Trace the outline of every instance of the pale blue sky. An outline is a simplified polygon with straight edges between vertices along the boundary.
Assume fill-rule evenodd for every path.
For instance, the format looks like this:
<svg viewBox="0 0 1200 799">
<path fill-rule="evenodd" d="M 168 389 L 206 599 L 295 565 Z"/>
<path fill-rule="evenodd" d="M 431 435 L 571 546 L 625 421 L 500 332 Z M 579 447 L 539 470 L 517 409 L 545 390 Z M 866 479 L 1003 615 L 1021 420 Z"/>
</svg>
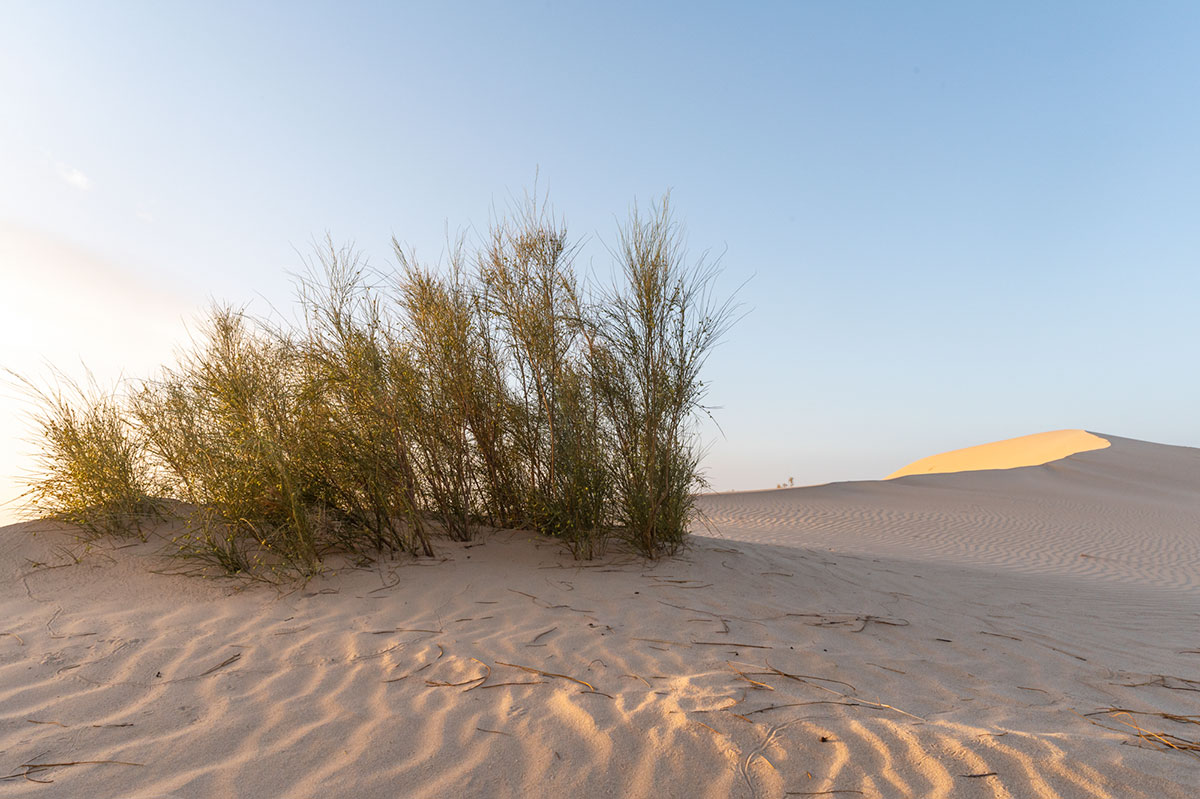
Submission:
<svg viewBox="0 0 1200 799">
<path fill-rule="evenodd" d="M 630 205 L 670 190 L 695 250 L 725 251 L 724 287 L 741 285 L 747 314 L 710 363 L 722 437 L 709 427 L 711 477 L 718 490 L 877 477 L 932 452 L 1065 426 L 1200 446 L 1200 379 L 1196 365 L 1200 183 L 1200 10 L 1192 3 L 962 3 L 596 4 L 590 9 L 559 3 L 404 4 L 37 2 L 0 3 L 0 364 L 27 370 L 45 356 L 71 367 L 82 357 L 102 375 L 143 374 L 183 336 L 183 319 L 213 296 L 287 307 L 298 250 L 327 230 L 387 264 L 392 233 L 436 260 L 447 228 L 485 228 L 492 210 L 539 179 L 576 234 L 591 239 L 584 262 L 606 271 L 605 242 Z M 0 472 L 18 467 L 12 399 L 0 399 Z"/>
</svg>

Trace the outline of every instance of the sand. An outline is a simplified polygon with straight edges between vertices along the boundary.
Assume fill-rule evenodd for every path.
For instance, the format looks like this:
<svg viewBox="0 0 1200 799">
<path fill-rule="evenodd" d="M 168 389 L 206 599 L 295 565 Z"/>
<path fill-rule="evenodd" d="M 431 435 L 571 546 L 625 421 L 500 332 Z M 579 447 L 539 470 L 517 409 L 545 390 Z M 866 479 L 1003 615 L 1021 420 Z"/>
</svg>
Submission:
<svg viewBox="0 0 1200 799">
<path fill-rule="evenodd" d="M 1083 430 L 1069 429 L 1036 434 L 950 451 L 918 460 L 892 473 L 887 480 L 909 475 L 1015 468 L 1045 464 L 1077 453 L 1109 447 L 1109 441 Z"/>
<path fill-rule="evenodd" d="M 21 525 L 0 530 L 0 777 L 24 773 L 29 762 L 120 761 L 39 769 L 0 783 L 0 797 L 653 796 L 700 797 L 1193 797 L 1200 793 L 1200 757 L 1163 749 L 1130 726 L 1200 740 L 1200 726 L 1151 714 L 1200 715 L 1200 451 L 1103 436 L 1111 445 L 1037 466 L 703 497 L 714 530 L 696 536 L 684 557 L 650 564 L 617 553 L 581 566 L 551 542 L 521 532 L 494 532 L 475 545 L 440 543 L 440 559 L 355 567 L 288 589 L 168 575 L 152 543 L 79 552 L 65 533 Z M 1149 715 L 1115 715 L 1113 706 Z"/>
</svg>

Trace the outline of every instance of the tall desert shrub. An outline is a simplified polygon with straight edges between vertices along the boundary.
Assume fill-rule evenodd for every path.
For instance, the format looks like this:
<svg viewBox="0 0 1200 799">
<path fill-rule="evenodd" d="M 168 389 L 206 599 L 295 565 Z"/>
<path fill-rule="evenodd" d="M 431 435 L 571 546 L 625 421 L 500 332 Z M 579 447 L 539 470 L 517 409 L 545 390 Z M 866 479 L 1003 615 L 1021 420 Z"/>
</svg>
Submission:
<svg viewBox="0 0 1200 799">
<path fill-rule="evenodd" d="M 132 405 L 150 451 L 175 479 L 182 498 L 193 506 L 193 534 L 180 543 L 183 552 L 235 571 L 251 570 L 264 562 L 308 575 L 321 567 L 316 531 L 321 519 L 313 513 L 312 487 L 306 479 L 304 447 L 310 443 L 302 424 L 305 396 L 299 389 L 301 372 L 293 343 L 258 327 L 239 310 L 218 305 L 211 310 L 198 347 L 185 355 L 177 369 L 165 369 L 160 381 L 146 384 Z"/>
<path fill-rule="evenodd" d="M 576 250 L 569 240 L 565 227 L 534 201 L 528 201 L 515 221 L 507 220 L 493 227 L 487 247 L 480 255 L 480 274 L 489 313 L 511 358 L 510 381 L 518 401 L 509 418 L 510 433 L 525 473 L 524 503 L 531 524 L 541 532 L 563 537 L 578 555 L 589 556 L 600 548 L 607 528 L 603 473 L 604 442 L 591 409 L 587 384 L 580 379 L 583 353 L 578 311 L 578 284 L 573 262 Z"/>
<path fill-rule="evenodd" d="M 314 482 L 323 484 L 326 502 L 347 514 L 349 525 L 340 545 L 347 549 L 433 553 L 421 508 L 421 479 L 409 409 L 414 380 L 412 360 L 387 313 L 384 294 L 370 283 L 371 273 L 355 251 L 325 243 L 298 286 L 306 326 L 299 340 L 305 372 L 305 386 L 312 410 L 306 430 L 318 453 L 310 462 Z"/>
<path fill-rule="evenodd" d="M 635 209 L 620 234 L 614 253 L 621 269 L 621 280 L 580 313 L 587 331 L 590 373 L 598 403 L 612 436 L 614 461 L 611 473 L 617 526 L 630 544 L 647 557 L 676 551 L 682 545 L 695 512 L 695 493 L 705 486 L 695 428 L 707 389 L 700 376 L 705 360 L 732 322 L 732 301 L 715 301 L 711 292 L 717 268 L 702 261 L 689 265 L 682 232 L 673 219 L 666 198 L 648 216 Z"/>
<path fill-rule="evenodd" d="M 478 508 L 474 498 L 476 484 L 476 459 L 471 427 L 471 408 L 478 391 L 479 360 L 472 291 L 467 283 L 459 251 L 455 251 L 448 270 L 440 274 L 422 267 L 397 244 L 395 248 L 400 267 L 396 280 L 398 297 L 404 316 L 404 340 L 410 352 L 413 370 L 407 385 L 406 402 L 418 447 L 429 507 L 452 539 L 464 541 L 473 537 Z"/>
<path fill-rule="evenodd" d="M 473 332 L 475 339 L 472 391 L 466 407 L 467 423 L 474 445 L 477 462 L 476 470 L 477 488 L 483 518 L 492 526 L 514 528 L 528 524 L 528 503 L 530 485 L 526 454 L 517 444 L 519 431 L 526 429 L 527 404 L 514 388 L 512 353 L 494 315 L 490 311 L 487 285 L 475 280 L 472 294 Z"/>
<path fill-rule="evenodd" d="M 456 242 L 445 267 L 429 268 L 396 246 L 398 268 L 390 274 L 375 271 L 354 250 L 325 240 L 298 279 L 298 322 L 262 321 L 229 306 L 214 306 L 192 347 L 155 380 L 142 382 L 127 400 L 95 390 L 39 393 L 42 469 L 29 494 L 39 513 L 73 521 L 92 533 L 133 531 L 135 520 L 172 500 L 186 523 L 175 543 L 182 554 L 239 574 L 312 575 L 333 551 L 369 557 L 382 551 L 433 555 L 432 532 L 467 541 L 482 524 L 528 528 L 559 538 L 577 558 L 593 558 L 615 534 L 648 557 L 678 550 L 695 515 L 694 493 L 704 486 L 695 426 L 706 410 L 702 365 L 731 322 L 732 305 L 713 299 L 715 266 L 688 262 L 682 236 L 665 201 L 646 216 L 634 210 L 613 251 L 620 277 L 608 288 L 582 283 L 574 266 L 578 248 L 545 206 L 531 200 L 494 225 L 475 253 Z"/>
</svg>

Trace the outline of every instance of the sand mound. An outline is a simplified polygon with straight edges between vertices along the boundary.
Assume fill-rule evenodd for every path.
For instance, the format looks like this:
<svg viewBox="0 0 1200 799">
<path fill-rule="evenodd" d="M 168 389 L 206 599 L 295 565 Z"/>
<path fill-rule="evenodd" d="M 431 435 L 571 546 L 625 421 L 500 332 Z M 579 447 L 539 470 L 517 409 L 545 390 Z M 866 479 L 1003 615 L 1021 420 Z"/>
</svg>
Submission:
<svg viewBox="0 0 1200 799">
<path fill-rule="evenodd" d="M 1079 453 L 1109 447 L 1108 441 L 1084 430 L 1059 430 L 1004 440 L 947 452 L 920 459 L 892 473 L 885 479 L 892 479 L 909 475 L 1004 469 L 1040 465 Z"/>
<path fill-rule="evenodd" d="M 1149 443 L 1105 435 L 1110 446 L 1031 468 L 911 476 L 903 480 L 848 482 L 801 488 L 706 496 L 702 506 L 724 534 L 759 543 L 833 549 L 850 553 L 975 566 L 987 569 L 1062 577 L 1070 576 L 1145 587 L 1166 587 L 1200 594 L 1200 450 Z"/>
<path fill-rule="evenodd" d="M 718 534 L 696 537 L 686 555 L 652 564 L 619 554 L 579 565 L 549 541 L 517 532 L 496 532 L 471 545 L 441 542 L 439 558 L 355 567 L 284 590 L 165 574 L 152 545 L 96 547 L 84 557 L 65 535 L 20 526 L 0 530 L 0 796 L 242 797 L 641 796 L 782 798 L 787 795 L 890 797 L 1195 797 L 1200 789 L 1200 761 L 1187 751 L 1166 750 L 1148 732 L 1200 739 L 1200 642 L 1195 624 L 1200 581 L 1200 451 L 1111 438 L 1111 447 L 1031 469 L 950 474 L 702 498 Z M 32 770 L 26 764 L 107 761 Z"/>
</svg>

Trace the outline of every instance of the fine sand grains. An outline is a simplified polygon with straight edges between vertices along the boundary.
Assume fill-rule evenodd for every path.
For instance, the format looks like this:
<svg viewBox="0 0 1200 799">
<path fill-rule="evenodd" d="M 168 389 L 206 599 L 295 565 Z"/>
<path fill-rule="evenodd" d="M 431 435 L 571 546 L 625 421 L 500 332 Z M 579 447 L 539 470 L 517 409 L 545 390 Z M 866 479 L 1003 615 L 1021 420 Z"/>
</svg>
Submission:
<svg viewBox="0 0 1200 799">
<path fill-rule="evenodd" d="M 1200 452 L 1104 436 L 1112 445 L 1037 467 L 703 497 L 719 536 L 697 536 L 683 557 L 651 563 L 624 554 L 575 563 L 555 543 L 526 533 L 496 532 L 473 544 L 441 544 L 442 557 L 354 567 L 284 589 L 171 575 L 151 544 L 80 551 L 63 532 L 20 524 L 0 535 L 0 797 L 637 796 L 720 797 L 1192 797 L 1200 787 L 1200 503 Z"/>
</svg>

